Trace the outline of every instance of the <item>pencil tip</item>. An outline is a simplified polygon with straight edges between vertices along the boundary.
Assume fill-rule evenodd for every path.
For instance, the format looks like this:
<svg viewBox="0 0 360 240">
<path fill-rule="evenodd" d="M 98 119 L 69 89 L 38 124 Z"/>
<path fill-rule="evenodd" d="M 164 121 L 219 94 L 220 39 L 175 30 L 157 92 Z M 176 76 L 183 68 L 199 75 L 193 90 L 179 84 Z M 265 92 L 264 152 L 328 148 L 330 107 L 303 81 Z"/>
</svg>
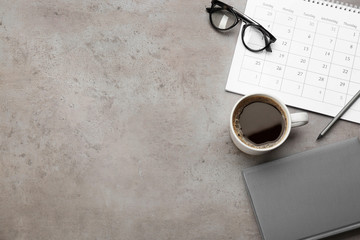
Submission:
<svg viewBox="0 0 360 240">
<path fill-rule="evenodd" d="M 321 134 L 317 137 L 316 141 L 322 138 L 324 136 Z"/>
</svg>

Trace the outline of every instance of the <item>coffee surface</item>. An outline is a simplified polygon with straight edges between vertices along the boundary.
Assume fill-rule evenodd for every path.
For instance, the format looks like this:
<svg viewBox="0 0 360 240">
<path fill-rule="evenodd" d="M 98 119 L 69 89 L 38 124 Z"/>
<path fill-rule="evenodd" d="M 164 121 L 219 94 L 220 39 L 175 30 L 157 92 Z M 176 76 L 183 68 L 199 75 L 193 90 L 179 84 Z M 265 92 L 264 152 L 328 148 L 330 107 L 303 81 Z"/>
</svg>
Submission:
<svg viewBox="0 0 360 240">
<path fill-rule="evenodd" d="M 238 121 L 240 129 L 244 138 L 248 141 L 256 145 L 270 144 L 275 142 L 280 139 L 284 130 L 285 126 L 285 121 L 280 111 L 275 107 L 267 103 L 261 102 L 254 102 L 245 106 L 240 113 L 238 117 Z"/>
</svg>

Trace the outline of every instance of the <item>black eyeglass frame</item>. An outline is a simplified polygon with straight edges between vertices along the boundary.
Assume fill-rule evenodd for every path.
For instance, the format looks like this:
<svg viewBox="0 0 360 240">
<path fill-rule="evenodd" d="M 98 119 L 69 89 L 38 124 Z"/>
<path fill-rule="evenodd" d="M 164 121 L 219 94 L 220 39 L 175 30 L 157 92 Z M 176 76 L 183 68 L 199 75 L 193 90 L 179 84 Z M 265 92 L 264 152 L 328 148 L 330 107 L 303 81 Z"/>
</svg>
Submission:
<svg viewBox="0 0 360 240">
<path fill-rule="evenodd" d="M 246 24 L 243 26 L 241 35 L 242 37 L 242 41 L 245 47 L 250 51 L 255 52 L 259 52 L 264 50 L 265 48 L 267 52 L 272 52 L 270 45 L 270 44 L 275 42 L 276 38 L 260 24 L 254 20 L 244 14 L 241 13 L 237 11 L 231 6 L 220 1 L 216 0 L 212 0 L 212 4 L 210 8 L 206 8 L 206 9 L 209 14 L 210 21 L 212 26 L 216 29 L 220 31 L 227 31 L 231 29 L 237 25 L 240 21 L 241 20 Z M 265 47 L 255 50 L 250 48 L 245 44 L 244 37 L 246 28 L 250 27 L 251 26 L 258 30 L 264 35 Z M 220 10 L 226 10 L 232 13 L 236 18 L 236 19 L 235 23 L 228 28 L 224 29 L 218 28 L 213 22 L 211 16 L 211 14 Z M 213 7 L 217 5 L 221 7 L 222 8 L 217 9 Z"/>
</svg>

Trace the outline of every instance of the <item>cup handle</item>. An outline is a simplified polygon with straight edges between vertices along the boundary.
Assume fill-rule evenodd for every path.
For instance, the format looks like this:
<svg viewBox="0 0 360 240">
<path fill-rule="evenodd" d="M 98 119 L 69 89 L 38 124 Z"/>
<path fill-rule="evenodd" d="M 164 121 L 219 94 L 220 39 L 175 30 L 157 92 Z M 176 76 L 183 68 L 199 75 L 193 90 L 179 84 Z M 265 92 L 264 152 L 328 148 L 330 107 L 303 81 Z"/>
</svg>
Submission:
<svg viewBox="0 0 360 240">
<path fill-rule="evenodd" d="M 297 113 L 292 113 L 291 116 L 291 126 L 294 127 L 298 127 L 304 125 L 308 123 L 308 114 L 305 112 L 301 112 Z"/>
</svg>

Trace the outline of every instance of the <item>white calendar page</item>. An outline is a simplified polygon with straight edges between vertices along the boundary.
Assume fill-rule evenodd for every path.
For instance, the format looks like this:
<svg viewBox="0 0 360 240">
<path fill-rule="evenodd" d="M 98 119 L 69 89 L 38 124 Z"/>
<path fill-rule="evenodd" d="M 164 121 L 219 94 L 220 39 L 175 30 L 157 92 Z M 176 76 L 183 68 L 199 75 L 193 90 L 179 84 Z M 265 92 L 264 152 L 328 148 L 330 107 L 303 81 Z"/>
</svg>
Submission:
<svg viewBox="0 0 360 240">
<path fill-rule="evenodd" d="M 360 14 L 359 9 L 352 8 L 327 2 L 298 0 L 248 0 L 245 13 L 270 31 L 278 40 L 271 45 L 273 52 L 266 52 L 254 53 L 246 49 L 242 43 L 240 31 L 226 87 L 227 91 L 242 94 L 249 94 L 255 92 L 264 92 L 276 95 L 288 105 L 328 115 L 335 116 L 360 88 Z M 343 116 L 342 119 L 360 123 L 360 98 Z"/>
</svg>

